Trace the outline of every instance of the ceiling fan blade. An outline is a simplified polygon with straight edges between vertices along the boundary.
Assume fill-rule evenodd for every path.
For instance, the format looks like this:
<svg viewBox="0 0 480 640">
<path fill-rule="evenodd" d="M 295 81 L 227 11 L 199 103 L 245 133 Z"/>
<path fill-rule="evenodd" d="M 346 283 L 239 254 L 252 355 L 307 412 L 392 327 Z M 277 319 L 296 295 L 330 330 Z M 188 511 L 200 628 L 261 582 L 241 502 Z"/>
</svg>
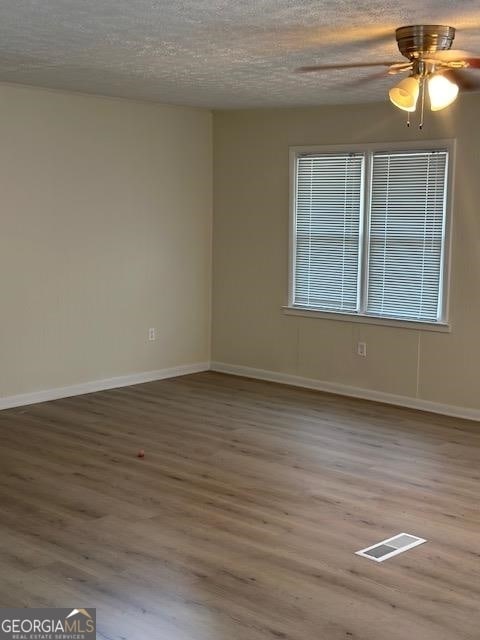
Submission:
<svg viewBox="0 0 480 640">
<path fill-rule="evenodd" d="M 465 62 L 467 62 L 469 68 L 478 69 L 480 69 L 480 58 L 478 57 L 469 57 L 465 58 Z"/>
<path fill-rule="evenodd" d="M 461 50 L 446 50 L 444 51 L 438 51 L 432 54 L 427 54 L 424 58 L 431 58 L 433 61 L 438 60 L 445 63 L 454 62 L 464 62 L 468 63 L 468 66 L 472 68 L 480 68 L 480 59 L 477 55 L 467 51 Z"/>
<path fill-rule="evenodd" d="M 396 63 L 388 62 L 368 62 L 364 63 L 355 63 L 337 64 L 321 65 L 305 66 L 295 69 L 296 73 L 305 73 L 326 71 L 333 70 L 351 69 L 360 68 L 376 67 L 380 66 L 385 67 L 389 67 Z"/>
<path fill-rule="evenodd" d="M 457 84 L 461 91 L 465 92 L 469 92 L 480 91 L 480 77 L 471 74 L 467 71 L 455 69 L 452 69 L 447 71 L 443 74 L 450 80 Z"/>
<path fill-rule="evenodd" d="M 349 81 L 341 83 L 341 87 L 347 88 L 351 87 L 351 88 L 367 84 L 376 80 L 383 79 L 388 77 L 388 73 L 384 70 L 370 74 L 369 75 Z"/>
<path fill-rule="evenodd" d="M 437 59 L 444 61 L 458 60 L 462 60 L 475 54 L 473 54 L 464 50 L 449 49 L 445 50 L 439 50 L 435 52 L 425 54 L 425 58 Z"/>
<path fill-rule="evenodd" d="M 463 18 L 457 15 L 455 17 L 455 26 L 457 33 L 457 38 L 459 33 L 467 32 L 473 30 L 478 31 L 480 28 L 480 23 L 477 16 L 466 16 Z"/>
<path fill-rule="evenodd" d="M 387 73 L 391 75 L 406 71 L 407 70 L 411 70 L 413 66 L 413 62 L 409 62 L 405 63 L 396 63 L 390 66 Z"/>
<path fill-rule="evenodd" d="M 319 47 L 329 46 L 329 51 L 342 50 L 345 45 L 355 45 L 380 47 L 391 45 L 394 31 L 394 25 L 375 25 L 337 29 L 333 29 L 330 25 L 318 25 L 293 24 L 280 27 L 268 28 L 263 25 L 250 25 L 243 25 L 241 31 L 237 26 L 231 37 L 238 38 L 240 42 L 252 43 L 259 51 L 285 51 L 291 53 L 297 53 L 313 51 L 318 52 Z"/>
</svg>

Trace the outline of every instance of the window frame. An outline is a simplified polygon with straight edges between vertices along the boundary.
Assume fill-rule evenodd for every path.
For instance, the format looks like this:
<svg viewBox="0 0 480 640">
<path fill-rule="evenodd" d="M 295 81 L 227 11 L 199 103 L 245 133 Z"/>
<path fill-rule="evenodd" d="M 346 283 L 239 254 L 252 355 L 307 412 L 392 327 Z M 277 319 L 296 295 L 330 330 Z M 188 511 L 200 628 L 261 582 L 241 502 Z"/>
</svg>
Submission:
<svg viewBox="0 0 480 640">
<path fill-rule="evenodd" d="M 288 290 L 287 303 L 281 308 L 286 315 L 302 316 L 335 320 L 445 332 L 451 332 L 451 324 L 449 316 L 453 214 L 453 192 L 456 143 L 456 139 L 437 139 L 396 142 L 355 144 L 294 146 L 289 147 L 289 171 L 290 175 L 289 210 Z M 370 222 L 371 182 L 372 159 L 374 152 L 433 151 L 437 149 L 447 150 L 448 154 L 444 235 L 443 240 L 443 257 L 441 287 L 441 318 L 437 321 L 425 321 L 389 318 L 365 313 L 366 297 L 368 282 L 368 254 L 369 250 L 368 235 L 365 231 Z M 361 303 L 358 312 L 318 310 L 293 304 L 295 285 L 296 231 L 296 172 L 297 156 L 307 153 L 327 154 L 332 153 L 365 153 L 364 179 L 362 186 L 362 194 L 360 218 L 360 245 L 359 296 Z"/>
</svg>

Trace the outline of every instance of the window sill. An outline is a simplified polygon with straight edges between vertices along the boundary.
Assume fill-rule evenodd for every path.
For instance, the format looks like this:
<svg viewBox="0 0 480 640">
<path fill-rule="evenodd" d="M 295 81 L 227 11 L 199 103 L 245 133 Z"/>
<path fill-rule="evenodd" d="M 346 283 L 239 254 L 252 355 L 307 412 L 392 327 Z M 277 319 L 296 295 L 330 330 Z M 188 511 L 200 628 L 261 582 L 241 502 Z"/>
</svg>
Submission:
<svg viewBox="0 0 480 640">
<path fill-rule="evenodd" d="M 416 330 L 449 333 L 451 332 L 451 325 L 446 323 L 431 323 L 418 321 L 400 320 L 375 316 L 369 316 L 346 313 L 342 313 L 325 311 L 319 311 L 301 307 L 283 306 L 282 310 L 285 315 L 324 319 L 365 324 L 386 326 Z"/>
</svg>

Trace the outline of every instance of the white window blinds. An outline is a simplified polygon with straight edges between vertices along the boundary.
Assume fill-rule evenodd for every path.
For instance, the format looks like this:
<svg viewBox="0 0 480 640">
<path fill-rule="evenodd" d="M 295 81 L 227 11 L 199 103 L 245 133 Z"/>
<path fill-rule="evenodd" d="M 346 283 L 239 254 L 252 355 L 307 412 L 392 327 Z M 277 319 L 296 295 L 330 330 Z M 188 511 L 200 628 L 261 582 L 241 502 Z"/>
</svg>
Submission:
<svg viewBox="0 0 480 640">
<path fill-rule="evenodd" d="M 438 321 L 441 317 L 441 299 L 443 264 L 442 258 L 445 233 L 445 213 L 447 166 L 447 152 L 443 150 L 396 153 L 373 153 L 369 240 L 368 272 L 367 283 L 368 288 L 367 313 L 378 316 L 428 321 Z"/>
<path fill-rule="evenodd" d="M 364 154 L 302 154 L 296 158 L 296 185 L 294 274 L 293 303 L 298 306 L 304 306 L 318 309 L 356 312 L 359 304 L 359 275 L 360 235 Z"/>
<path fill-rule="evenodd" d="M 400 149 L 379 148 L 374 145 L 354 145 L 352 151 L 291 150 L 294 163 L 292 246 L 289 303 L 292 307 L 361 316 L 439 324 L 446 324 L 446 278 L 448 259 L 447 189 L 449 182 L 449 141 L 434 143 L 427 149 L 412 149 L 402 145 Z"/>
</svg>

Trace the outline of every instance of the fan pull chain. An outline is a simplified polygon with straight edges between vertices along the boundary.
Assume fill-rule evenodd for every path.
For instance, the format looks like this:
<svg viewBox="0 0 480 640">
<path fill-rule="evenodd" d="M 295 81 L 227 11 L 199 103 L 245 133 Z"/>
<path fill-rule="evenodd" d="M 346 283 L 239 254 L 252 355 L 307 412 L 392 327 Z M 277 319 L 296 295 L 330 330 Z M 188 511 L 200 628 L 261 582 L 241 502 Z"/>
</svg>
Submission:
<svg viewBox="0 0 480 640">
<path fill-rule="evenodd" d="M 421 83 L 421 115 L 420 119 L 419 128 L 421 130 L 423 129 L 424 117 L 424 112 L 425 92 L 425 80 L 422 76 Z"/>
</svg>

